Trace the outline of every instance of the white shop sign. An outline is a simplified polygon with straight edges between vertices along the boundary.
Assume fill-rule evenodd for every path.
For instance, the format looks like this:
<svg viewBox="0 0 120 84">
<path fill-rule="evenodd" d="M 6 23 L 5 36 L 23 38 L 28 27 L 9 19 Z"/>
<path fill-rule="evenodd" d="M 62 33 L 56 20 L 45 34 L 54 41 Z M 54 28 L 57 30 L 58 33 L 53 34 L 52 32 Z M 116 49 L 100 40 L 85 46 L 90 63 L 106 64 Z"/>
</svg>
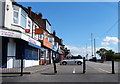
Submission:
<svg viewBox="0 0 120 84">
<path fill-rule="evenodd" d="M 10 37 L 15 38 L 20 38 L 28 42 L 32 43 L 36 45 L 41 46 L 41 43 L 38 41 L 37 41 L 34 39 L 24 34 L 18 32 L 6 30 L 0 29 L 0 36 Z"/>
<path fill-rule="evenodd" d="M 38 41 L 37 41 L 30 37 L 24 34 L 22 34 L 21 36 L 21 40 L 22 39 L 29 42 L 39 46 L 41 46 L 41 43 Z"/>
<path fill-rule="evenodd" d="M 16 38 L 20 38 L 21 37 L 21 33 L 16 32 L 14 31 L 4 30 L 0 29 L 0 36 L 11 37 Z"/>
</svg>

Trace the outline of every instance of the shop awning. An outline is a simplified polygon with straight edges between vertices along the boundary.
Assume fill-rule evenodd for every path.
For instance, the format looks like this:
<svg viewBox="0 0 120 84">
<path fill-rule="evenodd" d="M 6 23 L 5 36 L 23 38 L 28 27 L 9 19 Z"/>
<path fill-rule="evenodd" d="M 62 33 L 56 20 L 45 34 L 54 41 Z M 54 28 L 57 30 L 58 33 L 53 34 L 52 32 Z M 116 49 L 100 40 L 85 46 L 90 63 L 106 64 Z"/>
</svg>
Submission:
<svg viewBox="0 0 120 84">
<path fill-rule="evenodd" d="M 32 43 L 28 42 L 28 46 L 29 45 L 36 48 L 41 48 L 41 47 Z"/>
<path fill-rule="evenodd" d="M 44 48 L 40 48 L 43 53 L 45 50 Z"/>
<path fill-rule="evenodd" d="M 62 50 L 58 50 L 58 53 L 61 54 L 62 54 Z"/>
</svg>

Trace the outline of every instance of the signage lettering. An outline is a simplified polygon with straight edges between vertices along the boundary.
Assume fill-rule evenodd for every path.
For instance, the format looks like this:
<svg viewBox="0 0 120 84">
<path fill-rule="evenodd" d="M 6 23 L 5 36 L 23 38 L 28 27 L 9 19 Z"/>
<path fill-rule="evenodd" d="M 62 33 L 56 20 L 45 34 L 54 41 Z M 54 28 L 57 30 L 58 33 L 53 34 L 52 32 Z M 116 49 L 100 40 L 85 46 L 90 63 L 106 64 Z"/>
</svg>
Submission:
<svg viewBox="0 0 120 84">
<path fill-rule="evenodd" d="M 28 41 L 34 44 L 37 44 L 35 41 L 29 38 Z"/>
</svg>

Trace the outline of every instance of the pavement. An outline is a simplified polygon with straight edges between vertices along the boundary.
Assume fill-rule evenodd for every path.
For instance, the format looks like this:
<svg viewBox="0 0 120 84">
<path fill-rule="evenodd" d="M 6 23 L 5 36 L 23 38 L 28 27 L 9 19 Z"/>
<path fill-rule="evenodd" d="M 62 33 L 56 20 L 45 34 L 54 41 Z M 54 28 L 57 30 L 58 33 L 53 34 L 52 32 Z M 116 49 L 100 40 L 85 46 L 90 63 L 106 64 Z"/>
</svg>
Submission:
<svg viewBox="0 0 120 84">
<path fill-rule="evenodd" d="M 31 74 L 39 72 L 46 70 L 50 68 L 53 68 L 53 65 L 51 64 L 47 64 L 49 65 L 40 65 L 29 67 L 23 68 L 23 74 Z M 12 68 L 10 69 L 2 68 L 2 74 L 20 74 L 21 72 L 21 68 Z"/>
</svg>

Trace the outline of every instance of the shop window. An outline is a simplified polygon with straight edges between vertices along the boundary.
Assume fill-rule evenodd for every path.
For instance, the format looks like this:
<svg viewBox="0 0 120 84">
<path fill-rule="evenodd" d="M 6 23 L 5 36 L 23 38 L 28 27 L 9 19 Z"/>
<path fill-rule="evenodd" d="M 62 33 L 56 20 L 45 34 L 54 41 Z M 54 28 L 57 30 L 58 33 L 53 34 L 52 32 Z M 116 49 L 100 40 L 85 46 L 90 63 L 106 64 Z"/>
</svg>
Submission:
<svg viewBox="0 0 120 84">
<path fill-rule="evenodd" d="M 27 47 L 25 50 L 25 59 L 28 60 L 38 60 L 38 51 L 37 53 L 38 49 L 31 47 Z"/>
</svg>

